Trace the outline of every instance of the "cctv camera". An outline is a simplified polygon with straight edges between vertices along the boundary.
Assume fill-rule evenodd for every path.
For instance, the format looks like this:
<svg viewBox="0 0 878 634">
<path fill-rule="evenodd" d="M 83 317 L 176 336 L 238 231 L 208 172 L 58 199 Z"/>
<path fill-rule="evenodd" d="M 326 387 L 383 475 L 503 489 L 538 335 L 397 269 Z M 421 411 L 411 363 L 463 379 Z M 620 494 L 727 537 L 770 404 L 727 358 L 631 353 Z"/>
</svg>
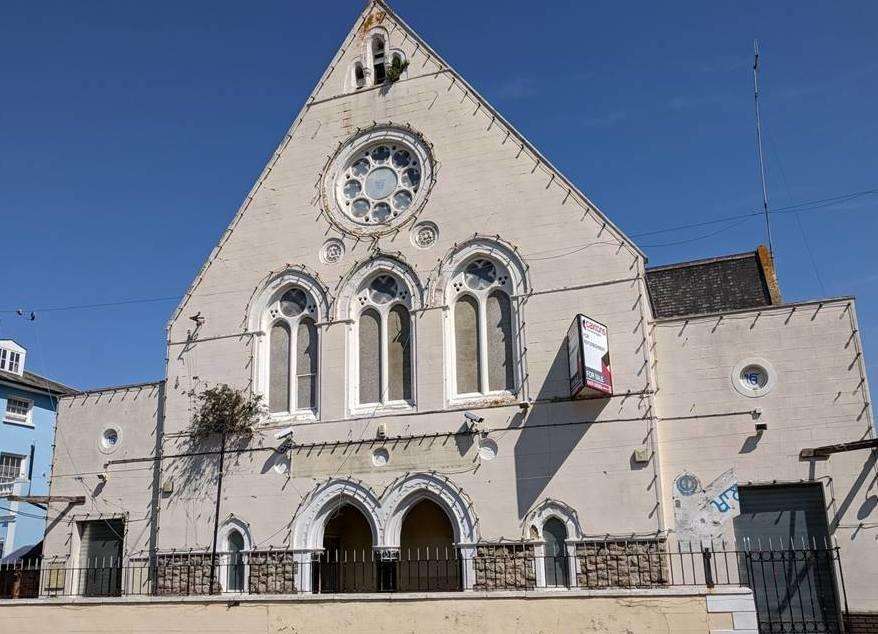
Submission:
<svg viewBox="0 0 878 634">
<path fill-rule="evenodd" d="M 294 429 L 293 427 L 288 427 L 275 434 L 275 439 L 285 439 L 290 437 L 293 435 Z"/>
<path fill-rule="evenodd" d="M 466 419 L 475 423 L 480 423 L 484 421 L 484 418 L 472 413 L 473 412 L 465 411 L 464 415 Z"/>
</svg>

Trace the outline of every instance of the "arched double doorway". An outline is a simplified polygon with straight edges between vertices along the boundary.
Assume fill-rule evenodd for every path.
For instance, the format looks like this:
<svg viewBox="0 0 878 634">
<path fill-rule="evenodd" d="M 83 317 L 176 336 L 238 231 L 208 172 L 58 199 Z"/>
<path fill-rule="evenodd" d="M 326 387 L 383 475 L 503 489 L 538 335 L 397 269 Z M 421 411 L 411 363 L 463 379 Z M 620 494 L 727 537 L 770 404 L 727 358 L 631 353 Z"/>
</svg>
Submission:
<svg viewBox="0 0 878 634">
<path fill-rule="evenodd" d="M 475 546 L 479 541 L 477 520 L 469 498 L 447 477 L 433 473 L 411 473 L 394 480 L 379 497 L 365 482 L 346 478 L 331 478 L 316 487 L 296 513 L 292 529 L 298 564 L 297 587 L 304 592 L 326 593 L 349 592 L 455 590 L 472 588 L 475 581 L 473 563 Z"/>
<path fill-rule="evenodd" d="M 314 593 L 347 593 L 413 591 L 454 591 L 462 589 L 462 572 L 460 556 L 454 542 L 454 530 L 446 512 L 431 499 L 423 499 L 411 506 L 402 520 L 399 548 L 372 547 L 376 540 L 367 517 L 355 505 L 342 502 L 328 515 L 323 534 L 322 550 L 316 554 L 312 572 L 311 588 Z"/>
</svg>

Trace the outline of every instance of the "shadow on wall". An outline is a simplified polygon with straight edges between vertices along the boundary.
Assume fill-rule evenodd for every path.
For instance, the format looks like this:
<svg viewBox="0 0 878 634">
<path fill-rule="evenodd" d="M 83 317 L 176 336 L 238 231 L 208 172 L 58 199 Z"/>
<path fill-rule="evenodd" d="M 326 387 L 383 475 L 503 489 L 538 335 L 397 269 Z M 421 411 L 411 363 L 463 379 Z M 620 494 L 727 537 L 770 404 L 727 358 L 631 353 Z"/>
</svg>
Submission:
<svg viewBox="0 0 878 634">
<path fill-rule="evenodd" d="M 543 497 L 546 487 L 593 424 L 564 424 L 582 421 L 594 421 L 609 403 L 607 398 L 589 399 L 570 402 L 565 409 L 570 414 L 563 420 L 550 420 L 549 408 L 540 401 L 569 395 L 569 375 L 566 339 L 562 339 L 545 380 L 536 398 L 536 403 L 526 412 L 518 412 L 510 421 L 509 428 L 521 430 L 514 448 L 518 514 L 521 520 L 537 501 Z M 556 413 L 560 408 L 554 407 Z"/>
<path fill-rule="evenodd" d="M 197 440 L 188 436 L 179 439 L 179 443 L 164 448 L 165 455 L 182 455 L 182 457 L 163 459 L 165 465 L 161 479 L 173 482 L 173 490 L 169 493 L 161 493 L 166 508 L 172 508 L 175 503 L 183 505 L 186 509 L 187 521 L 192 526 L 210 526 L 213 519 L 214 503 L 218 485 L 220 437 Z M 224 466 L 223 470 L 226 475 L 237 470 L 242 460 L 253 460 L 257 454 L 240 451 L 250 446 L 262 444 L 262 436 L 255 435 L 251 437 L 232 436 L 227 439 Z M 197 499 L 209 500 L 211 504 L 202 504 L 192 503 Z"/>
</svg>

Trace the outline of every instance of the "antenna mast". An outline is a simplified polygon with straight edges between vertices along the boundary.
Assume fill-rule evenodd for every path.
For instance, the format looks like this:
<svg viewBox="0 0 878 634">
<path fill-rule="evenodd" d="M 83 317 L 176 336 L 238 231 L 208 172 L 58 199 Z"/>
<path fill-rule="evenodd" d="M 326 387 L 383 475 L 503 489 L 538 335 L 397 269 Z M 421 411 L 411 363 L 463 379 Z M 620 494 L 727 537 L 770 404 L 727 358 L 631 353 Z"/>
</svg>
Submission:
<svg viewBox="0 0 878 634">
<path fill-rule="evenodd" d="M 756 126 L 758 153 L 763 201 L 763 205 L 769 250 L 769 254 L 773 257 L 773 250 L 768 201 L 765 175 L 761 123 L 759 107 L 758 75 L 759 63 L 758 41 L 754 38 L 754 61 L 753 65 L 754 97 L 756 120 Z"/>
</svg>

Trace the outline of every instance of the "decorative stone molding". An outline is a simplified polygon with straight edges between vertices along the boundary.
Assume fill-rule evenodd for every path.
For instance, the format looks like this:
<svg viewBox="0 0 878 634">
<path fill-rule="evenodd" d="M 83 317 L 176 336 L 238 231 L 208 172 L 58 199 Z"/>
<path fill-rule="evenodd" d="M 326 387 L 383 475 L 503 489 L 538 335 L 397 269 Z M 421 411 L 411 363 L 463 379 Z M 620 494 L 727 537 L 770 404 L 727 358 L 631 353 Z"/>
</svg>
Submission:
<svg viewBox="0 0 878 634">
<path fill-rule="evenodd" d="M 399 547 L 402 524 L 404 517 L 413 506 L 424 499 L 432 500 L 447 514 L 453 529 L 455 542 L 459 544 L 471 544 L 478 541 L 478 523 L 470 500 L 463 491 L 447 478 L 433 473 L 418 473 L 405 476 L 392 483 L 383 494 L 381 499 L 382 507 L 387 514 L 385 525 L 385 547 Z"/>
<path fill-rule="evenodd" d="M 505 268 L 510 278 L 512 295 L 521 295 L 527 293 L 531 287 L 527 273 L 527 269 L 514 246 L 498 236 L 480 236 L 476 234 L 470 239 L 452 247 L 442 259 L 437 272 L 432 302 L 449 304 L 456 292 L 450 283 L 451 280 L 468 261 L 476 257 L 492 259 Z"/>
<path fill-rule="evenodd" d="M 346 235 L 358 237 L 379 236 L 397 230 L 415 218 L 426 202 L 435 180 L 435 162 L 432 152 L 432 147 L 419 132 L 407 125 L 380 123 L 361 131 L 340 145 L 323 170 L 321 180 L 321 198 L 324 215 L 332 226 Z M 394 176 L 395 187 L 400 187 L 409 194 L 409 203 L 403 208 L 397 208 L 395 203 L 384 203 L 363 194 L 368 188 L 368 181 L 359 194 L 353 194 L 349 199 L 344 192 L 345 183 L 366 176 L 353 173 L 363 154 L 378 146 L 395 147 L 406 152 L 415 161 L 412 168 L 418 172 L 417 184 L 398 182 Z M 366 213 L 360 217 L 349 210 L 356 198 L 366 202 Z M 386 204 L 388 214 L 380 219 L 374 218 L 376 205 Z M 389 160 L 382 169 L 387 170 L 393 169 Z M 374 165 L 381 165 L 372 161 L 374 171 L 378 170 Z M 371 160 L 366 156 L 365 164 Z"/>
<path fill-rule="evenodd" d="M 337 238 L 330 238 L 322 245 L 319 255 L 320 261 L 324 264 L 335 264 L 341 261 L 345 254 L 346 249 L 343 241 Z"/>
<path fill-rule="evenodd" d="M 331 301 L 329 293 L 319 276 L 303 266 L 289 266 L 281 270 L 270 273 L 257 287 L 247 305 L 245 319 L 249 332 L 261 332 L 267 308 L 275 301 L 290 287 L 297 286 L 309 293 L 316 303 L 317 313 L 314 317 L 317 322 L 327 319 Z"/>
<path fill-rule="evenodd" d="M 439 232 L 438 227 L 435 222 L 427 221 L 416 223 L 412 229 L 410 238 L 413 246 L 422 249 L 427 249 L 433 247 L 438 240 Z"/>
<path fill-rule="evenodd" d="M 526 514 L 522 524 L 522 539 L 543 541 L 543 526 L 548 519 L 555 517 L 565 525 L 568 540 L 580 540 L 584 537 L 576 510 L 564 503 L 550 498 L 546 498 Z"/>
<path fill-rule="evenodd" d="M 379 252 L 365 262 L 355 263 L 344 277 L 340 285 L 341 290 L 335 303 L 335 319 L 340 320 L 353 318 L 353 300 L 359 294 L 366 283 L 375 275 L 383 272 L 393 274 L 402 281 L 408 290 L 410 309 L 415 310 L 421 309 L 424 305 L 424 288 L 415 270 L 407 263 L 399 257 L 385 254 Z"/>
<path fill-rule="evenodd" d="M 330 517 L 340 505 L 349 504 L 358 509 L 368 521 L 373 537 L 373 546 L 383 545 L 384 529 L 384 520 L 379 499 L 369 487 L 360 481 L 338 478 L 331 478 L 318 486 L 311 492 L 296 513 L 293 522 L 293 544 L 295 549 L 319 550 L 323 548 L 323 539 L 325 526 Z"/>
</svg>

